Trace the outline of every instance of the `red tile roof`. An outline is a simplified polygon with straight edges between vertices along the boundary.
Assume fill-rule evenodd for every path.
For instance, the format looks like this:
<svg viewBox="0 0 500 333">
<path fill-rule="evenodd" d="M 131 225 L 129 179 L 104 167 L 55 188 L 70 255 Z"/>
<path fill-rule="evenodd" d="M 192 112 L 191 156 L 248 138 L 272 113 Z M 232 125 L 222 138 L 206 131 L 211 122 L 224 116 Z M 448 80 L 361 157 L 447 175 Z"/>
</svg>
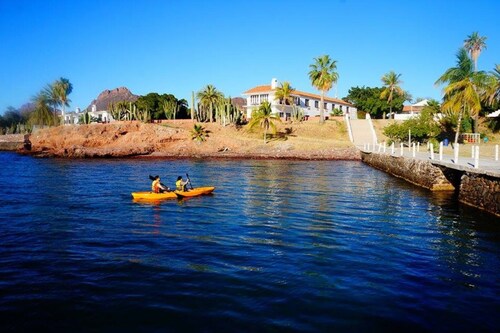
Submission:
<svg viewBox="0 0 500 333">
<path fill-rule="evenodd" d="M 244 92 L 243 95 L 247 95 L 259 93 L 271 92 L 276 89 L 271 89 L 271 85 L 261 85 L 250 89 Z M 294 90 L 292 94 L 292 96 L 308 97 L 320 100 L 321 99 L 321 95 L 304 92 L 298 90 Z M 329 102 L 339 104 L 341 104 L 349 106 L 354 106 L 350 103 L 336 98 L 325 96 L 324 99 L 325 102 Z"/>
<path fill-rule="evenodd" d="M 413 106 L 413 107 L 410 105 L 404 105 L 402 111 L 403 112 L 421 112 L 423 108 L 423 106 Z"/>
</svg>

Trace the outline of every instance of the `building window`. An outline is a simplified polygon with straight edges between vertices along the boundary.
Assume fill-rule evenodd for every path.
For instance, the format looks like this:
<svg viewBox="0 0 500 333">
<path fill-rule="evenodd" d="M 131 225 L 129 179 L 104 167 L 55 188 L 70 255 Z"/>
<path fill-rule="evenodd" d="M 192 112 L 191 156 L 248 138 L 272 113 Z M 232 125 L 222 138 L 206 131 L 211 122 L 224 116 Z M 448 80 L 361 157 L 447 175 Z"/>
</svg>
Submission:
<svg viewBox="0 0 500 333">
<path fill-rule="evenodd" d="M 269 95 L 267 94 L 261 94 L 260 97 L 260 103 L 265 102 L 263 101 L 268 101 Z"/>
<path fill-rule="evenodd" d="M 260 96 L 256 95 L 252 95 L 250 96 L 251 104 L 252 105 L 257 105 L 259 104 L 258 97 Z"/>
<path fill-rule="evenodd" d="M 294 98 L 295 100 L 295 105 L 300 106 L 300 97 L 296 97 Z"/>
<path fill-rule="evenodd" d="M 314 107 L 317 108 L 319 107 L 319 101 L 315 101 L 314 103 Z"/>
<path fill-rule="evenodd" d="M 326 111 L 327 107 L 327 103 L 324 103 L 324 108 Z"/>
<path fill-rule="evenodd" d="M 347 115 L 349 112 L 349 108 L 350 107 L 346 106 L 346 111 Z"/>
<path fill-rule="evenodd" d="M 308 107 L 309 107 L 309 99 L 305 99 L 304 102 L 305 106 Z"/>
<path fill-rule="evenodd" d="M 340 112 L 341 111 L 343 110 L 342 105 L 339 106 L 339 107 Z"/>
</svg>

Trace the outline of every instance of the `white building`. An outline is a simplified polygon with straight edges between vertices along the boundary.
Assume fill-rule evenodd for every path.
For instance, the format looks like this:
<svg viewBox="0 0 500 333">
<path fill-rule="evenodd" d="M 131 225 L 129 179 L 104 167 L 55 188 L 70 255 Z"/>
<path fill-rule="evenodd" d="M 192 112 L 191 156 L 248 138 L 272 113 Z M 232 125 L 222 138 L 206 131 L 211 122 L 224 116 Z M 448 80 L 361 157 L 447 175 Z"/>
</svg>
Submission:
<svg viewBox="0 0 500 333">
<path fill-rule="evenodd" d="M 105 123 L 114 121 L 114 120 L 110 112 L 106 110 L 97 111 L 95 103 L 93 104 L 90 111 L 88 112 L 91 118 L 96 122 L 101 123 Z M 64 120 L 65 124 L 80 124 L 80 118 L 85 115 L 86 111 L 81 111 L 80 108 L 76 108 L 75 112 L 70 112 L 66 114 Z"/>
<path fill-rule="evenodd" d="M 284 118 L 290 118 L 292 111 L 292 105 L 282 105 L 279 100 L 275 99 L 275 90 L 279 87 L 277 79 L 273 78 L 270 85 L 263 85 L 254 87 L 241 94 L 246 97 L 246 115 L 249 120 L 253 112 L 263 101 L 269 101 L 273 112 Z M 295 89 L 292 94 L 295 106 L 301 108 L 306 118 L 320 116 L 320 107 L 321 95 L 304 92 Z M 350 119 L 357 119 L 357 110 L 355 106 L 340 99 L 324 96 L 324 114 L 326 118 L 336 109 L 344 115 L 348 114 Z"/>
<path fill-rule="evenodd" d="M 394 114 L 394 119 L 397 120 L 407 120 L 414 117 L 418 116 L 421 112 L 424 107 L 428 105 L 428 101 L 429 100 L 425 99 L 421 101 L 414 104 L 408 105 L 404 105 L 403 108 L 402 112 L 398 114 Z"/>
</svg>

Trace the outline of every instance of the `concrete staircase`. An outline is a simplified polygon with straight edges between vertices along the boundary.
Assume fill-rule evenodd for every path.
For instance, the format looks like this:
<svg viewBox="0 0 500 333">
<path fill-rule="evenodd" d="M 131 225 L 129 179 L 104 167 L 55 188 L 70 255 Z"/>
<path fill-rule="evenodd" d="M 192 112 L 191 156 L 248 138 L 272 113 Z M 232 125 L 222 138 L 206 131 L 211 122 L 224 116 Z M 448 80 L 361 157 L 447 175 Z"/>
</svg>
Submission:
<svg viewBox="0 0 500 333">
<path fill-rule="evenodd" d="M 371 144 L 377 143 L 377 138 L 370 118 L 365 119 L 350 119 L 350 125 L 352 133 L 353 142 L 355 146 L 359 148 L 363 148 L 363 145 L 368 144 L 373 145 Z"/>
</svg>

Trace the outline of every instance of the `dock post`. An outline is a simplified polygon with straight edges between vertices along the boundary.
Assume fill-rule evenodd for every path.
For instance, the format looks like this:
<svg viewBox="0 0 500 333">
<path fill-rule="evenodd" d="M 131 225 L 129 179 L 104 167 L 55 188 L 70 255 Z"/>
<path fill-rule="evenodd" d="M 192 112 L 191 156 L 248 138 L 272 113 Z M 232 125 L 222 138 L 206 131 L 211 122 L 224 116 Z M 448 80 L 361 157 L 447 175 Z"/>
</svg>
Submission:
<svg viewBox="0 0 500 333">
<path fill-rule="evenodd" d="M 454 151 L 454 163 L 457 164 L 458 164 L 459 148 L 459 146 L 458 142 L 455 146 Z"/>
<path fill-rule="evenodd" d="M 400 146 L 400 156 L 403 156 L 404 150 L 403 143 L 401 143 Z"/>
<path fill-rule="evenodd" d="M 439 144 L 439 160 L 442 161 L 443 155 L 443 144 L 442 140 Z"/>
<path fill-rule="evenodd" d="M 430 152 L 431 160 L 434 160 L 434 150 L 433 143 L 430 143 Z"/>
<path fill-rule="evenodd" d="M 475 146 L 474 161 L 474 168 L 479 168 L 479 146 Z"/>
<path fill-rule="evenodd" d="M 498 147 L 500 146 L 496 145 L 495 146 L 495 161 L 498 161 L 498 149 L 499 151 Z"/>
</svg>

